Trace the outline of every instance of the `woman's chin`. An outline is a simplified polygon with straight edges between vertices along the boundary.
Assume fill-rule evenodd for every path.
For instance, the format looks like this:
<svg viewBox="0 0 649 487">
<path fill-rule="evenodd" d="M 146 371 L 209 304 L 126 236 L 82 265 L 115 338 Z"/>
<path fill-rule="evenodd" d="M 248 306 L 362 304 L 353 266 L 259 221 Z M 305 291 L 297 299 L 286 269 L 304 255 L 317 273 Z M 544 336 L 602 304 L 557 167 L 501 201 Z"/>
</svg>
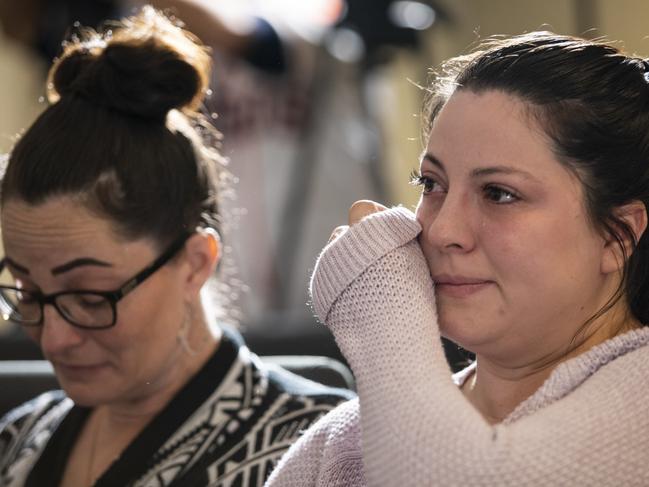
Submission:
<svg viewBox="0 0 649 487">
<path fill-rule="evenodd" d="M 78 406 L 92 408 L 108 402 L 102 398 L 92 394 L 82 393 L 74 391 L 69 391 L 64 389 L 64 391 L 69 398 Z"/>
<path fill-rule="evenodd" d="M 106 387 L 100 387 L 96 384 L 88 384 L 68 383 L 64 380 L 60 380 L 60 385 L 65 393 L 76 405 L 84 407 L 93 407 L 110 402 L 111 398 L 111 395 Z"/>
<path fill-rule="evenodd" d="M 467 351 L 474 352 L 476 347 L 478 347 L 485 341 L 486 337 L 480 335 L 475 327 L 463 322 L 444 322 L 440 320 L 440 332 L 441 336 Z"/>
</svg>

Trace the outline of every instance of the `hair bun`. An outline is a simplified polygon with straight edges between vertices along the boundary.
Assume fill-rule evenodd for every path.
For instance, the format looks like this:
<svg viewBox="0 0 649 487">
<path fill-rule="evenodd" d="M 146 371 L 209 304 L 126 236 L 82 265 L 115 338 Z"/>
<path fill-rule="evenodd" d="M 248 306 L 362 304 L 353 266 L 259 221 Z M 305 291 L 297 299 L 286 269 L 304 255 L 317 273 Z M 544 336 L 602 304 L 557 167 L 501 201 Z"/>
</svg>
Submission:
<svg viewBox="0 0 649 487">
<path fill-rule="evenodd" d="M 84 40 L 76 40 L 67 44 L 63 54 L 50 71 L 50 100 L 54 101 L 69 94 L 74 94 L 101 105 L 108 106 L 122 112 L 141 117 L 155 119 L 164 118 L 169 110 L 174 108 L 196 110 L 202 101 L 209 82 L 210 62 L 209 52 L 198 40 L 151 7 L 145 7 L 140 14 L 114 26 L 103 36 L 93 31 L 87 32 Z"/>
<path fill-rule="evenodd" d="M 56 62 L 55 67 L 51 69 L 49 86 L 51 99 L 55 96 L 63 96 L 67 94 L 76 92 L 81 79 L 90 71 L 99 54 L 96 49 L 92 50 L 81 46 L 77 46 L 73 49 L 66 50 L 66 55 L 65 60 L 60 60 Z M 52 89 L 55 95 L 52 94 Z"/>
</svg>

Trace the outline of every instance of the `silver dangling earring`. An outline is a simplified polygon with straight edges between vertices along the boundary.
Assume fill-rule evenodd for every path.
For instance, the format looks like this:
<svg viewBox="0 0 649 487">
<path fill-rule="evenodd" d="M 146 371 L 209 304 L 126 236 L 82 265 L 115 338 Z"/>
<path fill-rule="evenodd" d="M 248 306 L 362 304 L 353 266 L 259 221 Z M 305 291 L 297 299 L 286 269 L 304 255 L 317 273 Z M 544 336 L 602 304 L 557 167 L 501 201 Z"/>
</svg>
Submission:
<svg viewBox="0 0 649 487">
<path fill-rule="evenodd" d="M 184 316 L 182 325 L 177 335 L 177 339 L 184 351 L 190 356 L 194 356 L 198 353 L 197 350 L 193 349 L 189 343 L 188 336 L 190 328 L 192 321 L 192 312 L 188 305 Z"/>
</svg>

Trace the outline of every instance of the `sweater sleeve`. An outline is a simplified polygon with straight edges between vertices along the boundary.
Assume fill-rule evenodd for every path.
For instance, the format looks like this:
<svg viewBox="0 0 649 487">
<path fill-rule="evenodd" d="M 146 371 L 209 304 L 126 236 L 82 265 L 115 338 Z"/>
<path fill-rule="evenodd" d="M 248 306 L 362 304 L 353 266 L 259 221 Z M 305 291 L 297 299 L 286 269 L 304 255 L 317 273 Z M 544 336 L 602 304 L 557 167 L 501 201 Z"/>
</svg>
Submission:
<svg viewBox="0 0 649 487">
<path fill-rule="evenodd" d="M 318 260 L 311 283 L 311 292 L 315 311 L 330 328 L 355 373 L 360 402 L 363 460 L 368 486 L 472 485 L 477 486 L 512 485 L 649 485 L 647 441 L 649 417 L 644 411 L 649 383 L 642 370 L 649 364 L 644 353 L 641 365 L 627 363 L 636 356 L 614 361 L 575 390 L 548 406 L 509 424 L 489 425 L 465 398 L 453 382 L 442 348 L 436 315 L 434 290 L 426 261 L 416 240 L 420 228 L 410 211 L 396 208 L 367 217 L 326 247 Z"/>
<path fill-rule="evenodd" d="M 359 445 L 360 437 L 358 417 L 358 402 L 355 398 L 340 405 L 312 425 L 286 453 L 271 474 L 264 487 L 308 487 L 312 486 L 329 487 L 365 486 Z"/>
</svg>

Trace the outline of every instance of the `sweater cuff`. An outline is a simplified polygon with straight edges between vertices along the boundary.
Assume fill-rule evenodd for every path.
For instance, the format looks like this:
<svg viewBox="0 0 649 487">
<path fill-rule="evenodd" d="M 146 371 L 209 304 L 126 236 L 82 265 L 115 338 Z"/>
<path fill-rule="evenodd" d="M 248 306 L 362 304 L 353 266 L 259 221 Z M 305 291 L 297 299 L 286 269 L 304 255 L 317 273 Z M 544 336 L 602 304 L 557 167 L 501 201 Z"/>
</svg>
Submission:
<svg viewBox="0 0 649 487">
<path fill-rule="evenodd" d="M 328 244 L 323 250 L 317 260 L 310 284 L 310 292 L 314 309 L 319 318 L 324 322 L 333 304 L 346 288 L 369 267 L 385 255 L 415 239 L 422 229 L 412 212 L 401 206 L 367 216 L 358 223 L 352 226 L 340 236 Z"/>
</svg>

